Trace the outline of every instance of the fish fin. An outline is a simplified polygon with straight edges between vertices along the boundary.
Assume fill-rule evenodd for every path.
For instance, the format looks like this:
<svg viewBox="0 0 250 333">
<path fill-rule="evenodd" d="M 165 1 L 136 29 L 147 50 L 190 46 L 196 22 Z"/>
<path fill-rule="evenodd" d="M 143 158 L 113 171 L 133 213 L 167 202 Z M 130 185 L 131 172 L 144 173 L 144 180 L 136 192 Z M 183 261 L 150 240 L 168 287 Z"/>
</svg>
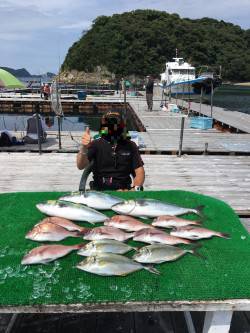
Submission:
<svg viewBox="0 0 250 333">
<path fill-rule="evenodd" d="M 83 243 L 85 244 L 78 244 L 74 246 L 76 246 L 76 250 L 80 250 L 87 244 Z"/>
<path fill-rule="evenodd" d="M 160 272 L 153 266 L 152 265 L 146 266 L 143 265 L 143 267 L 144 269 L 149 271 L 150 272 L 154 274 L 160 275 Z"/>
<path fill-rule="evenodd" d="M 217 236 L 222 238 L 231 239 L 231 237 L 229 233 L 218 233 Z"/>
<path fill-rule="evenodd" d="M 125 240 L 132 238 L 135 236 L 135 232 L 130 232 L 132 233 L 126 233 L 126 235 L 127 235 Z"/>
<path fill-rule="evenodd" d="M 195 208 L 197 215 L 201 217 L 201 219 L 204 219 L 205 217 L 203 211 L 203 209 L 206 207 L 203 205 L 199 205 L 201 206 L 198 206 Z"/>
</svg>

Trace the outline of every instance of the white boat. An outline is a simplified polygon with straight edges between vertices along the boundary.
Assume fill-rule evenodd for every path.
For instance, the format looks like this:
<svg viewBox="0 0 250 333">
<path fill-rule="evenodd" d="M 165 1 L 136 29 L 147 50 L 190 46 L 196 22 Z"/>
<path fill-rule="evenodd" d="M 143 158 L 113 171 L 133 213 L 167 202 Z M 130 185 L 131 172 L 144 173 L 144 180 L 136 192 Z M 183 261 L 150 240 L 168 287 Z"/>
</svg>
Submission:
<svg viewBox="0 0 250 333">
<path fill-rule="evenodd" d="M 165 72 L 161 74 L 161 85 L 165 93 L 169 95 L 175 96 L 179 95 L 179 97 L 185 98 L 185 95 L 192 97 L 202 94 L 210 94 L 212 90 L 221 85 L 221 80 L 219 76 L 215 75 L 211 72 L 204 72 L 199 74 L 199 76 L 196 76 L 196 69 L 189 63 L 185 62 L 183 58 L 175 57 L 172 62 L 167 62 Z"/>
</svg>

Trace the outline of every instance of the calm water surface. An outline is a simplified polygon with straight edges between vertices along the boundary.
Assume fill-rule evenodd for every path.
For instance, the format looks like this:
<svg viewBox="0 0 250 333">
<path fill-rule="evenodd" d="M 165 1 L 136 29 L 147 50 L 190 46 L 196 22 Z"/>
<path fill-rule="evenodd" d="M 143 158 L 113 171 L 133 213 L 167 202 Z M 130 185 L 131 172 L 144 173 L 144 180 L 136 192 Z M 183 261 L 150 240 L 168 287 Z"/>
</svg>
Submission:
<svg viewBox="0 0 250 333">
<path fill-rule="evenodd" d="M 237 111 L 245 113 L 250 114 L 250 87 L 244 87 L 227 85 L 223 85 L 223 86 L 219 88 L 215 91 L 214 98 L 214 105 L 220 107 L 233 111 Z"/>
</svg>

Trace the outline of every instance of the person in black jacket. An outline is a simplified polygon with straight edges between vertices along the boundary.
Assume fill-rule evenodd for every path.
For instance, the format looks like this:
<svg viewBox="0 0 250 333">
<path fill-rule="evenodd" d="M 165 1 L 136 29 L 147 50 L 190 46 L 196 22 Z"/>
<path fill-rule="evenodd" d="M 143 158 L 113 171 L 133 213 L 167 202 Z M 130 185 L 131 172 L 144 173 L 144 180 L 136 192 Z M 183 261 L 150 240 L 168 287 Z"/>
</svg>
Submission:
<svg viewBox="0 0 250 333">
<path fill-rule="evenodd" d="M 148 111 L 152 111 L 153 107 L 153 93 L 154 85 L 154 81 L 152 77 L 153 76 L 147 76 L 146 84 L 145 89 L 146 87 L 146 102 L 147 100 Z"/>
<path fill-rule="evenodd" d="M 97 190 L 143 190 L 143 186 L 145 175 L 143 164 L 139 151 L 135 143 L 131 141 L 127 134 L 126 125 L 125 121 L 119 112 L 108 112 L 101 118 L 100 133 L 100 138 L 93 140 L 91 136 L 89 128 L 88 127 L 82 137 L 82 145 L 77 155 L 77 165 L 78 169 L 82 170 L 88 165 L 90 161 L 94 161 L 93 168 L 93 175 L 94 181 L 91 185 L 91 188 Z M 132 183 L 131 177 L 132 175 L 133 181 Z"/>
</svg>

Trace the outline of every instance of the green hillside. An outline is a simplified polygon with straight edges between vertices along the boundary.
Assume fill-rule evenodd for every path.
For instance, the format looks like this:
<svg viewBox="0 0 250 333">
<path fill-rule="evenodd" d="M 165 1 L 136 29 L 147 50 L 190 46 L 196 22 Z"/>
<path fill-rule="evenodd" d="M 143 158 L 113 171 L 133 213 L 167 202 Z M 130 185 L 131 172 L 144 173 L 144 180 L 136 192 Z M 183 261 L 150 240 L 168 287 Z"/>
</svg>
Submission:
<svg viewBox="0 0 250 333">
<path fill-rule="evenodd" d="M 179 17 L 178 15 L 154 10 L 137 10 L 111 16 L 100 16 L 95 19 L 91 28 L 70 48 L 62 66 L 62 70 L 71 70 L 75 69 L 79 71 L 93 72 L 97 66 L 105 66 L 109 71 L 118 75 L 134 75 L 143 76 L 149 74 L 158 75 L 164 70 L 166 61 L 170 61 L 175 54 L 175 49 L 178 48 L 180 56 L 195 66 L 207 65 L 217 67 L 222 66 L 223 80 L 242 81 L 250 81 L 250 30 L 244 30 L 233 24 L 208 18 L 193 20 Z"/>
</svg>

